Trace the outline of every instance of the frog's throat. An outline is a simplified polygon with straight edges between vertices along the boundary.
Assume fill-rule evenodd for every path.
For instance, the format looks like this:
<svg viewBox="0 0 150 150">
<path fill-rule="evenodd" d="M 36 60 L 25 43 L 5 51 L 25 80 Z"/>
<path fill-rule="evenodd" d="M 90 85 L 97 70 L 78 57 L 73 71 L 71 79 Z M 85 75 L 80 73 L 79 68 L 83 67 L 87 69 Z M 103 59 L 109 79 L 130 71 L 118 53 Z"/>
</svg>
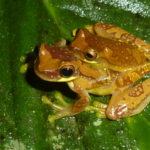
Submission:
<svg viewBox="0 0 150 150">
<path fill-rule="evenodd" d="M 78 77 L 73 76 L 68 78 L 62 77 L 61 78 L 56 81 L 58 82 L 66 82 L 71 81 L 77 78 Z"/>
</svg>

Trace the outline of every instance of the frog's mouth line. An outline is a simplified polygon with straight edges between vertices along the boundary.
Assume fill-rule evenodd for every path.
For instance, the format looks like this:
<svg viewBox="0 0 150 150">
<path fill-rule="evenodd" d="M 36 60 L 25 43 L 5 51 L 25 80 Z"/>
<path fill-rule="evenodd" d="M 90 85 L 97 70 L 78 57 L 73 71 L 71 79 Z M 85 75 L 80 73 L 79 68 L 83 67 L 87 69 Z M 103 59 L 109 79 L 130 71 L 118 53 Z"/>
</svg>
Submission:
<svg viewBox="0 0 150 150">
<path fill-rule="evenodd" d="M 77 78 L 76 76 L 66 77 L 59 76 L 61 75 L 59 74 L 58 71 L 51 72 L 47 71 L 41 71 L 43 72 L 39 71 L 38 66 L 35 65 L 34 70 L 37 76 L 41 78 L 42 80 L 54 82 L 66 82 L 71 81 Z"/>
</svg>

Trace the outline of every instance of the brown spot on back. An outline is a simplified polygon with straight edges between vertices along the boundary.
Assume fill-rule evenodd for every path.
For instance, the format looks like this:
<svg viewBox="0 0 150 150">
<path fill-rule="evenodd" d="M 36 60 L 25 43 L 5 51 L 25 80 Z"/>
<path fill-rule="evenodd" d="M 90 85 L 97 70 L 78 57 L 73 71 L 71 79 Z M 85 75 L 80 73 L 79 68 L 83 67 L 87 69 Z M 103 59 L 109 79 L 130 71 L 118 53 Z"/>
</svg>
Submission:
<svg viewBox="0 0 150 150">
<path fill-rule="evenodd" d="M 150 71 L 150 63 L 148 63 L 142 66 L 138 66 L 140 67 L 134 69 L 134 67 L 132 71 L 128 71 L 121 73 L 119 77 L 117 78 L 116 83 L 118 87 L 122 87 L 128 85 L 130 85 L 134 83 L 145 75 Z"/>
<path fill-rule="evenodd" d="M 130 97 L 138 97 L 142 94 L 144 93 L 144 89 L 143 88 L 142 83 L 139 84 L 134 87 L 133 88 L 128 94 Z"/>
</svg>

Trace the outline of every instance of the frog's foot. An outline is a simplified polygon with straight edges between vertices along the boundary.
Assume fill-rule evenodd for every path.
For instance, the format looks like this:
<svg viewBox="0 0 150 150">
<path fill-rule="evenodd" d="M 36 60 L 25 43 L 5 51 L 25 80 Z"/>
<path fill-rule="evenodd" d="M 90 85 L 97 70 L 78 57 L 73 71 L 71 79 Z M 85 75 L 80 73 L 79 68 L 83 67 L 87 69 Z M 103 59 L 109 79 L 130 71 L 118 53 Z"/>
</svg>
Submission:
<svg viewBox="0 0 150 150">
<path fill-rule="evenodd" d="M 58 100 L 56 101 L 60 104 L 54 104 L 56 103 L 52 102 L 52 100 L 45 96 L 42 96 L 42 101 L 43 103 L 48 105 L 53 108 L 53 110 L 57 113 L 54 115 L 50 115 L 48 116 L 48 120 L 50 123 L 54 123 L 55 121 L 56 120 L 60 118 L 66 117 L 68 116 L 72 116 L 76 114 L 72 112 L 72 105 L 67 103 L 63 98 L 62 94 L 58 92 L 55 93 L 55 98 Z"/>
<path fill-rule="evenodd" d="M 28 69 L 33 68 L 34 64 L 35 57 L 35 53 L 34 52 L 30 52 L 32 53 L 28 53 L 26 56 L 22 56 L 20 57 L 20 61 L 22 64 L 20 67 L 20 71 L 19 69 L 20 73 L 25 74 L 26 73 Z"/>
<path fill-rule="evenodd" d="M 106 112 L 107 105 L 97 101 L 94 101 L 93 105 L 90 105 L 86 107 L 85 111 L 92 111 L 96 112 L 96 116 L 99 118 L 106 118 L 105 112 Z"/>
<path fill-rule="evenodd" d="M 22 73 L 22 74 L 26 73 L 28 68 L 28 64 L 27 63 L 20 66 L 20 73 Z"/>
</svg>

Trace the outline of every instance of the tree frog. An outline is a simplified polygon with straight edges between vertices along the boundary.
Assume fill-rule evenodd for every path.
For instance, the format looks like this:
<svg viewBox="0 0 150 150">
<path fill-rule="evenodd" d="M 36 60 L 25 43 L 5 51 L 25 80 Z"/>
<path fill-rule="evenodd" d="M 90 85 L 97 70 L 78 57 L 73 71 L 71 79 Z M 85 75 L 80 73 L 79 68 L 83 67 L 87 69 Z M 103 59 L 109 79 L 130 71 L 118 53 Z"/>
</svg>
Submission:
<svg viewBox="0 0 150 150">
<path fill-rule="evenodd" d="M 50 105 L 56 112 L 56 114 L 52 116 L 49 116 L 49 121 L 52 122 L 57 119 L 68 116 L 72 116 L 81 112 L 85 110 L 95 110 L 100 117 L 105 117 L 109 119 L 114 120 L 131 116 L 137 114 L 143 110 L 150 101 L 150 79 L 146 79 L 146 80 L 136 85 L 133 84 L 147 74 L 150 70 L 150 65 L 149 61 L 150 53 L 150 45 L 142 40 L 132 35 L 126 31 L 122 29 L 109 24 L 102 23 L 98 23 L 93 26 L 89 26 L 79 30 L 79 32 L 74 36 L 76 36 L 74 41 L 67 45 L 63 42 L 59 42 L 53 46 L 50 46 L 43 44 L 39 47 L 39 53 L 37 58 L 35 62 L 34 68 L 35 72 L 41 79 L 52 82 L 66 82 L 70 88 L 72 90 L 77 93 L 78 97 L 76 101 L 73 105 L 66 103 L 63 99 L 61 95 L 56 96 L 61 103 L 61 105 L 54 104 L 50 99 L 44 96 L 42 97 L 43 102 Z M 106 95 L 110 94 L 112 95 L 108 104 L 103 104 L 99 102 L 95 102 L 92 107 L 90 104 L 90 93 L 97 95 Z"/>
</svg>

